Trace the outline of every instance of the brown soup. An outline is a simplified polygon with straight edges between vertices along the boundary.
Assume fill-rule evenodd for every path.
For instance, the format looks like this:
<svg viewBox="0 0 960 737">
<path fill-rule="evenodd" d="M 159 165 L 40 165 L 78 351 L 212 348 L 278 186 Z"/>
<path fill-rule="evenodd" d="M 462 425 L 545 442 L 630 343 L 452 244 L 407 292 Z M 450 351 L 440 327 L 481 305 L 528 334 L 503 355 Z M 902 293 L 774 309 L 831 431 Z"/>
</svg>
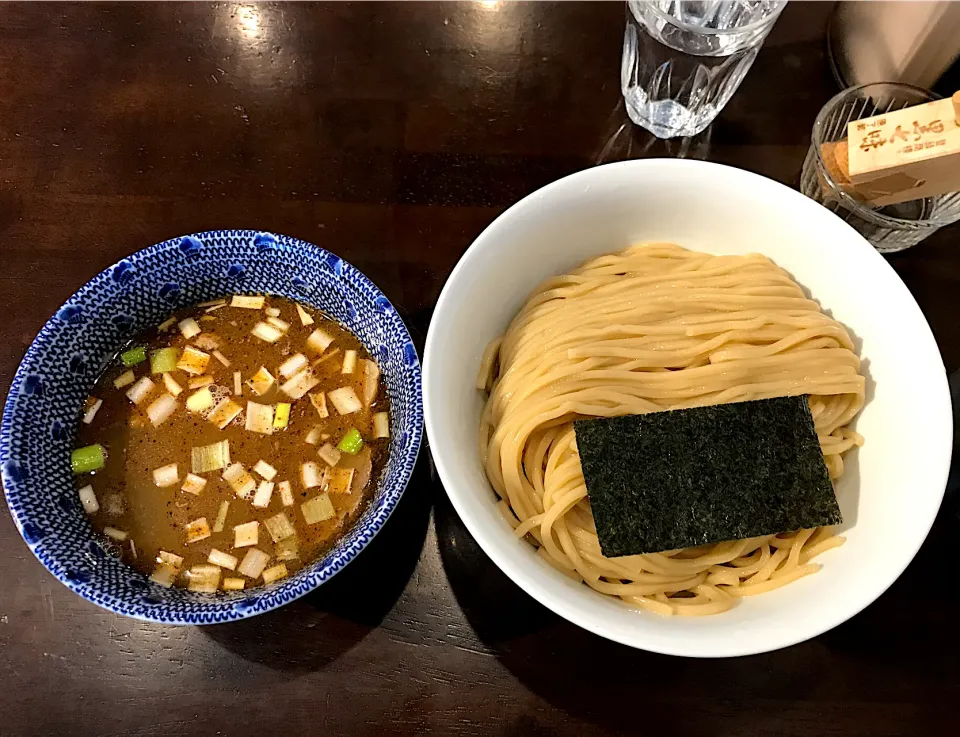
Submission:
<svg viewBox="0 0 960 737">
<path fill-rule="evenodd" d="M 73 460 L 81 502 L 110 550 L 163 586 L 175 585 L 202 592 L 248 588 L 290 575 L 328 550 L 363 509 L 386 458 L 389 432 L 388 397 L 380 385 L 379 370 L 358 339 L 343 327 L 315 311 L 279 297 L 230 297 L 183 311 L 131 343 L 99 378 L 79 426 Z"/>
</svg>

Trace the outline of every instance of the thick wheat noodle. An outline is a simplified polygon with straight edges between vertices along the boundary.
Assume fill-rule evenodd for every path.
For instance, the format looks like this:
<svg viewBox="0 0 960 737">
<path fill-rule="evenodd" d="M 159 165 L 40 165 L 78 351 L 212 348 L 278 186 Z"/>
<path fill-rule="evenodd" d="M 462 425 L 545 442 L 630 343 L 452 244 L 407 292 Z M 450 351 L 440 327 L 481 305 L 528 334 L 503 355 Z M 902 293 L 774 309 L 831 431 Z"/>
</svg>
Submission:
<svg viewBox="0 0 960 737">
<path fill-rule="evenodd" d="M 587 262 L 570 274 L 547 280 L 529 298 L 503 337 L 491 343 L 483 356 L 476 387 L 491 392 L 481 418 L 480 448 L 487 475 L 501 499 L 499 508 L 516 533 L 538 547 L 538 554 L 556 569 L 598 591 L 659 614 L 704 615 L 729 610 L 739 597 L 763 593 L 818 570 L 812 558 L 844 542 L 827 529 L 797 531 L 662 553 L 609 558 L 602 555 L 581 471 L 572 423 L 578 417 L 606 417 L 780 396 L 807 395 L 828 470 L 834 480 L 843 473 L 842 454 L 863 442 L 849 426 L 864 404 L 864 381 L 852 339 L 844 327 L 825 314 L 786 273 L 762 255 L 718 256 L 688 251 L 673 244 L 645 244 Z"/>
</svg>

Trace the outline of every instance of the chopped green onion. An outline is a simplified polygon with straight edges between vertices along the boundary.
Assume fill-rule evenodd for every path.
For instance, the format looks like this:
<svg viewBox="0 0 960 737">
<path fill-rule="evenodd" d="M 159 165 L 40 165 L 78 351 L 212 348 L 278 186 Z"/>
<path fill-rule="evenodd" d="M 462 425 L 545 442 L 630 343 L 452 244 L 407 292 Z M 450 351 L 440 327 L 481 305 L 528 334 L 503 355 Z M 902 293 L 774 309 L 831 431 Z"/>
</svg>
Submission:
<svg viewBox="0 0 960 737">
<path fill-rule="evenodd" d="M 143 362 L 147 359 L 146 348 L 143 346 L 137 346 L 123 352 L 120 357 L 123 364 L 127 367 L 131 367 Z"/>
<path fill-rule="evenodd" d="M 351 428 L 337 445 L 337 449 L 344 453 L 355 454 L 359 452 L 363 446 L 363 441 L 359 431 L 355 428 Z"/>
<path fill-rule="evenodd" d="M 82 474 L 98 470 L 103 468 L 105 464 L 105 452 L 103 446 L 99 444 L 95 444 L 74 450 L 71 455 L 71 466 L 74 474 Z"/>
<path fill-rule="evenodd" d="M 151 352 L 150 356 L 151 374 L 166 373 L 176 369 L 179 356 L 179 349 L 172 347 L 167 347 Z"/>
</svg>

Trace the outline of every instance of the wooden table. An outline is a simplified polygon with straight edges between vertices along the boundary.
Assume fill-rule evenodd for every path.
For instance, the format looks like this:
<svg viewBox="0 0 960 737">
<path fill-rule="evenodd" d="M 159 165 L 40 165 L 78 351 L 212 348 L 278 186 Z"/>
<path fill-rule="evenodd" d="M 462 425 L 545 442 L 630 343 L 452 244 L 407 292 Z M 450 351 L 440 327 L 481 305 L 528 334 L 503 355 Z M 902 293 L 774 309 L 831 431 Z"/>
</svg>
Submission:
<svg viewBox="0 0 960 737">
<path fill-rule="evenodd" d="M 689 156 L 730 163 L 795 185 L 816 111 L 836 90 L 825 60 L 824 32 L 830 5 L 793 3 L 785 10 L 749 76 L 711 130 L 692 141 L 659 142 L 631 126 L 623 113 L 618 80 L 624 9 L 621 3 L 508 4 L 490 1 L 453 4 L 234 5 L 230 4 L 2 5 L 0 17 L 0 385 L 7 387 L 23 351 L 45 320 L 82 283 L 127 253 L 175 235 L 213 228 L 256 227 L 300 237 L 340 253 L 369 275 L 401 309 L 420 345 L 443 280 L 471 241 L 505 206 L 553 179 L 606 160 L 644 156 Z M 156 626 L 116 617 L 68 592 L 35 561 L 5 514 L 0 527 L 0 734 L 150 737 L 173 735 L 526 735 L 647 734 L 708 735 L 956 735 L 960 672 L 956 522 L 947 508 L 915 562 L 888 593 L 852 621 L 812 641 L 769 655 L 722 661 L 695 661 L 630 650 L 581 631 L 541 607 L 505 578 L 467 534 L 432 474 L 426 452 L 407 494 L 385 530 L 351 567 L 316 594 L 253 621 L 202 628 Z M 955 227 L 890 260 L 923 306 L 951 371 L 960 368 L 960 260 Z"/>
</svg>

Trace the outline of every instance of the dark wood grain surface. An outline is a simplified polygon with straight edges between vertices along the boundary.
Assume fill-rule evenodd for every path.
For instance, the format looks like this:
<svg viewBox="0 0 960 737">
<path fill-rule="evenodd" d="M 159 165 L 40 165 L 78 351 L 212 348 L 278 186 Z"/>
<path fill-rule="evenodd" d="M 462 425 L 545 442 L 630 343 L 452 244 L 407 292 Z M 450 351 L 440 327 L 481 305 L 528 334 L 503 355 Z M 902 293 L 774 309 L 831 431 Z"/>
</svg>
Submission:
<svg viewBox="0 0 960 737">
<path fill-rule="evenodd" d="M 826 3 L 790 3 L 742 87 L 710 130 L 691 141 L 659 142 L 630 126 L 620 101 L 618 68 L 625 12 L 622 3 L 513 4 L 490 1 L 449 4 L 3 4 L 0 11 L 0 385 L 6 389 L 24 350 L 47 317 L 82 283 L 122 256 L 161 239 L 204 229 L 256 227 L 300 237 L 340 253 L 369 275 L 400 308 L 421 345 L 440 286 L 470 241 L 507 205 L 550 180 L 603 161 L 644 156 L 688 156 L 729 163 L 795 185 L 816 111 L 836 91 L 825 58 Z M 960 671 L 956 521 L 948 504 L 915 561 L 890 591 L 853 620 L 820 638 L 776 653 L 727 661 L 694 661 L 629 650 L 579 630 L 542 608 L 506 579 L 466 533 L 432 474 L 426 452 L 404 499 L 384 531 L 354 564 L 316 594 L 253 621 L 202 628 L 174 628 L 124 620 L 78 598 L 45 572 L 22 542 L 8 516 L 0 516 L 0 735 L 451 735 L 956 735 Z M 955 227 L 890 260 L 925 310 L 950 371 L 960 368 L 960 251 Z"/>
</svg>

